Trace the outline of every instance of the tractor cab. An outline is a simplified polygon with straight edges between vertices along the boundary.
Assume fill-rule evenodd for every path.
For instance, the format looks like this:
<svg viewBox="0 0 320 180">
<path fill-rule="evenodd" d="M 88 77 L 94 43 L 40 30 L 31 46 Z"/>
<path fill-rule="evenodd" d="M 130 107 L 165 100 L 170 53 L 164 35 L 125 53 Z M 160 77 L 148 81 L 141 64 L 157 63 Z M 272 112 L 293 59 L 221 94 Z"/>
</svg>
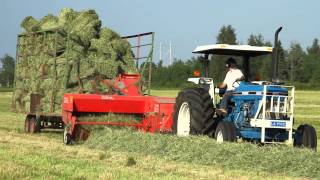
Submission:
<svg viewBox="0 0 320 180">
<path fill-rule="evenodd" d="M 204 77 L 198 77 L 190 78 L 187 80 L 198 85 L 197 87 L 184 89 L 178 94 L 173 115 L 173 131 L 179 135 L 183 136 L 191 134 L 203 134 L 215 138 L 218 142 L 229 141 L 235 141 L 239 139 L 264 143 L 279 143 L 292 144 L 298 147 L 304 146 L 315 149 L 317 145 L 316 130 L 310 125 L 300 125 L 297 130 L 293 129 L 294 115 L 295 86 L 286 86 L 279 82 L 278 77 L 278 68 L 277 53 L 278 35 L 282 28 L 278 28 L 275 34 L 275 47 L 241 45 L 218 44 L 199 46 L 192 53 L 205 55 L 201 59 L 204 69 Z M 242 71 L 244 75 L 244 80 L 234 83 L 240 83 L 233 92 L 230 105 L 227 108 L 227 115 L 222 115 L 216 114 L 215 110 L 219 105 L 217 96 L 222 94 L 220 89 L 216 88 L 212 78 L 208 77 L 209 65 L 209 55 L 225 55 L 242 57 Z M 250 71 L 250 64 L 251 58 L 268 54 L 272 55 L 272 76 L 270 81 L 249 81 Z"/>
<path fill-rule="evenodd" d="M 216 88 L 214 88 L 213 79 L 208 77 L 209 73 L 209 55 L 218 55 L 237 56 L 242 58 L 242 71 L 244 75 L 243 81 L 248 83 L 245 84 L 240 82 L 234 82 L 239 84 L 242 89 L 246 89 L 246 87 L 250 82 L 253 85 L 264 85 L 268 84 L 273 85 L 278 85 L 282 83 L 280 81 L 279 83 L 278 74 L 278 35 L 282 29 L 282 26 L 276 30 L 274 41 L 275 46 L 273 47 L 262 46 L 240 45 L 219 44 L 205 45 L 196 47 L 193 53 L 198 54 L 203 54 L 202 62 L 204 71 L 204 77 L 196 78 L 189 78 L 188 81 L 193 82 L 207 88 L 211 97 L 214 99 L 212 103 L 216 104 L 214 96 L 216 93 L 223 94 L 224 90 L 220 90 Z M 268 54 L 272 55 L 272 76 L 271 81 L 255 81 L 249 82 L 250 77 L 250 64 L 251 58 L 265 55 L 269 55 Z M 237 87 L 236 92 L 238 88 Z"/>
<path fill-rule="evenodd" d="M 262 56 L 263 55 L 272 54 L 272 52 L 273 48 L 271 47 L 262 46 L 262 47 L 257 46 L 245 45 L 239 45 L 219 44 L 214 44 L 210 45 L 198 46 L 193 52 L 193 53 L 200 54 L 204 54 L 203 63 L 206 78 L 208 74 L 209 55 L 222 55 L 233 56 L 237 56 L 242 58 L 242 67 L 245 79 L 243 80 L 248 81 L 249 81 L 250 69 L 250 62 L 252 57 Z"/>
<path fill-rule="evenodd" d="M 262 46 L 240 45 L 218 44 L 214 44 L 210 45 L 197 46 L 193 53 L 198 54 L 202 54 L 203 56 L 201 59 L 204 73 L 204 77 L 193 78 L 189 78 L 188 81 L 193 83 L 198 84 L 204 87 L 206 86 L 208 90 L 210 95 L 213 99 L 214 106 L 218 105 L 215 95 L 219 94 L 221 97 L 225 91 L 225 89 L 219 89 L 214 87 L 213 79 L 208 77 L 209 71 L 209 59 L 210 55 L 217 55 L 236 56 L 242 58 L 241 68 L 244 75 L 244 79 L 240 82 L 234 82 L 240 85 L 238 89 L 242 91 L 246 86 L 251 85 L 256 85 L 271 84 L 271 81 L 249 81 L 250 71 L 250 61 L 253 59 L 251 58 L 270 54 L 271 56 L 273 52 L 273 47 Z"/>
</svg>

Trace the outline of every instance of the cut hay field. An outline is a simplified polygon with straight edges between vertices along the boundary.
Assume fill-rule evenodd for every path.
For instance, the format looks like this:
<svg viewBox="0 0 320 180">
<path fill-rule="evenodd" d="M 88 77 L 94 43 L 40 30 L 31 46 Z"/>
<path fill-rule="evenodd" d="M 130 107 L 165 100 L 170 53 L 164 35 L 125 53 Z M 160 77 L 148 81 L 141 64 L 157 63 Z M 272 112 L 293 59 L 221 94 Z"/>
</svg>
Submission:
<svg viewBox="0 0 320 180">
<path fill-rule="evenodd" d="M 253 144 L 243 143 L 232 143 L 218 144 L 212 139 L 201 136 L 184 138 L 168 135 L 153 134 L 154 135 L 137 132 L 130 129 L 114 129 L 106 128 L 93 132 L 88 141 L 71 146 L 65 146 L 62 142 L 62 132 L 43 132 L 39 134 L 27 134 L 23 133 L 24 115 L 10 112 L 11 92 L 0 92 L 0 179 L 294 179 L 320 179 L 320 152 L 313 152 L 303 149 L 298 149 L 286 146 L 265 146 L 261 147 Z M 314 125 L 317 129 L 318 145 L 320 134 L 320 91 L 298 91 L 296 101 L 296 124 L 307 123 Z M 178 91 L 170 90 L 152 90 L 153 95 L 166 96 L 175 96 Z"/>
</svg>

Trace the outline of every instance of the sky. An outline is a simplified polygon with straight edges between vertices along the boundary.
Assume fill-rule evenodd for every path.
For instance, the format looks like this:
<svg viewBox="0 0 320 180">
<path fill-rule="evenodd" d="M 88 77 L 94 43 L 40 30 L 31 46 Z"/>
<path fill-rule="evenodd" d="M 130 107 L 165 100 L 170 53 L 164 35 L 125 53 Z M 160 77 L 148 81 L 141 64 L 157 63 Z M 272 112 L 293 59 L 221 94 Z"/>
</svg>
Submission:
<svg viewBox="0 0 320 180">
<path fill-rule="evenodd" d="M 187 59 L 193 56 L 192 52 L 197 45 L 214 44 L 219 30 L 224 25 L 232 25 L 236 30 L 238 42 L 242 44 L 246 44 L 248 37 L 252 34 L 257 34 L 261 33 L 266 40 L 273 41 L 274 32 L 279 26 L 283 26 L 283 30 L 280 34 L 280 38 L 285 48 L 289 48 L 292 42 L 298 42 L 305 48 L 311 45 L 314 38 L 320 38 L 320 21 L 318 20 L 320 4 L 320 1 L 314 0 L 305 1 L 297 0 L 270 0 L 266 1 L 248 0 L 226 0 L 222 1 L 212 0 L 199 0 L 195 1 L 187 0 L 87 0 L 1 0 L 0 5 L 0 58 L 7 54 L 15 56 L 17 34 L 21 32 L 20 24 L 24 17 L 31 15 L 36 18 L 40 18 L 50 13 L 57 15 L 62 8 L 68 7 L 76 10 L 95 9 L 104 25 L 118 32 L 122 36 L 152 31 L 155 32 L 155 40 L 154 61 L 157 62 L 159 58 L 159 44 L 162 43 L 163 47 L 163 58 L 166 65 L 168 62 L 168 53 L 169 43 L 172 42 L 172 57 L 180 59 Z"/>
</svg>

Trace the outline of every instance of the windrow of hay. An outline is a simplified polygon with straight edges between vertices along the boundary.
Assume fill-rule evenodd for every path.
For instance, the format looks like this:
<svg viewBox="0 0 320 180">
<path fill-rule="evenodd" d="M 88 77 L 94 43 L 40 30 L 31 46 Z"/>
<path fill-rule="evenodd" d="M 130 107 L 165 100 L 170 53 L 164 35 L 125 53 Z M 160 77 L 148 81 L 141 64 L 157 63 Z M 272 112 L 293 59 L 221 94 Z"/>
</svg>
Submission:
<svg viewBox="0 0 320 180">
<path fill-rule="evenodd" d="M 21 112 L 28 112 L 30 105 L 30 94 L 37 94 L 41 96 L 40 106 L 36 112 L 49 113 L 60 113 L 62 98 L 64 93 L 106 93 L 109 89 L 101 83 L 101 79 L 109 78 L 113 78 L 120 73 L 126 72 L 135 73 L 136 71 L 134 59 L 130 44 L 121 38 L 117 33 L 106 27 L 101 27 L 101 22 L 98 16 L 94 10 L 87 10 L 79 12 L 68 8 L 61 10 L 58 17 L 50 14 L 38 20 L 30 16 L 25 18 L 21 24 L 24 32 L 18 36 L 17 62 L 15 76 L 15 87 L 13 95 L 13 108 Z"/>
<path fill-rule="evenodd" d="M 90 148 L 102 150 L 108 152 L 126 152 L 134 156 L 157 156 L 165 160 L 192 163 L 190 164 L 208 165 L 218 169 L 229 170 L 237 170 L 251 172 L 258 175 L 262 173 L 292 177 L 306 177 L 318 179 L 320 176 L 320 153 L 306 149 L 302 149 L 291 147 L 284 145 L 269 145 L 261 146 L 256 144 L 244 143 L 224 143 L 220 144 L 210 138 L 202 136 L 179 137 L 166 134 L 156 134 L 144 133 L 129 129 L 105 128 L 97 131 L 93 131 L 89 138 L 84 144 Z"/>
<path fill-rule="evenodd" d="M 74 140 L 79 143 L 79 142 L 83 140 L 87 140 L 91 133 L 92 132 L 102 130 L 107 126 L 115 128 L 124 128 L 123 126 L 119 126 L 119 123 L 122 124 L 131 125 L 129 126 L 124 126 L 127 128 L 131 128 L 135 127 L 132 125 L 139 123 L 142 119 L 142 117 L 137 115 L 129 114 L 115 114 L 111 113 L 105 114 L 104 113 L 92 114 L 84 113 L 86 114 L 78 114 L 77 120 L 83 122 L 103 122 L 112 123 L 108 125 L 102 125 L 97 123 L 94 125 L 85 125 L 83 124 L 79 126 L 78 124 L 76 127 L 74 138 Z M 115 123 L 118 124 L 118 125 L 115 125 Z"/>
<path fill-rule="evenodd" d="M 134 124 L 139 123 L 139 122 L 141 119 L 142 118 L 134 115 L 118 114 L 108 113 L 110 114 L 99 114 L 101 115 L 93 114 L 87 114 L 84 116 L 77 117 L 78 121 L 87 122 L 110 122 L 123 123 Z M 83 125 L 80 127 L 88 131 L 96 130 L 100 130 L 105 128 L 105 126 L 103 125 Z M 120 128 L 122 128 L 121 126 Z"/>
</svg>

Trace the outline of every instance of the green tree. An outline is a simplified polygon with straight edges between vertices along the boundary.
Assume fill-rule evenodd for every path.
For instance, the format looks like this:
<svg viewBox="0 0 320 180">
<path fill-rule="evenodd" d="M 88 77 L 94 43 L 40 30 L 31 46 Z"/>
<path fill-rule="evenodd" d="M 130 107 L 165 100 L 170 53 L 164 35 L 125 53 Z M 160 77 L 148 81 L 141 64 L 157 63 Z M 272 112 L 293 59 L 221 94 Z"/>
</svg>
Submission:
<svg viewBox="0 0 320 180">
<path fill-rule="evenodd" d="M 304 72 L 305 70 L 303 64 L 304 66 L 304 63 L 306 55 L 301 46 L 299 43 L 292 43 L 288 52 L 287 61 L 288 59 L 289 79 L 291 84 L 292 84 L 297 81 L 300 82 L 306 82 L 307 80 L 307 79 Z"/>
<path fill-rule="evenodd" d="M 279 41 L 278 48 L 278 75 L 281 81 L 288 81 L 289 79 L 289 73 L 290 75 L 289 69 L 289 65 L 290 63 L 288 61 L 288 55 L 287 51 L 283 48 L 281 41 Z M 270 72 L 270 76 L 271 78 L 271 74 Z"/>
<path fill-rule="evenodd" d="M 252 75 L 251 79 L 258 75 L 262 77 L 263 80 L 271 80 L 272 68 L 272 57 L 271 55 L 268 55 L 264 56 L 260 56 L 252 59 L 256 59 L 251 61 L 251 71 L 252 69 L 251 75 Z M 287 53 L 283 47 L 282 46 L 281 42 L 279 40 L 278 49 L 278 75 L 281 80 L 288 80 L 289 74 L 289 69 L 287 57 Z M 264 40 L 263 36 L 260 34 L 256 35 L 251 35 L 248 39 L 248 44 L 254 46 L 266 46 L 270 47 L 273 45 L 269 42 Z"/>
<path fill-rule="evenodd" d="M 229 57 L 230 56 L 226 56 L 216 55 L 217 56 L 212 56 L 210 61 L 209 68 L 209 76 L 213 78 L 215 82 L 219 82 L 223 81 L 224 78 L 226 73 L 225 62 Z M 224 25 L 219 31 L 218 35 L 216 39 L 217 44 L 237 44 L 237 41 L 235 29 L 230 25 Z"/>
<path fill-rule="evenodd" d="M 319 41 L 316 37 L 313 41 L 312 46 L 307 48 L 307 53 L 310 54 L 320 54 L 320 48 Z"/>
<path fill-rule="evenodd" d="M 237 40 L 235 30 L 231 25 L 224 25 L 219 31 L 219 33 L 217 37 L 217 44 L 237 44 Z"/>
<path fill-rule="evenodd" d="M 270 55 L 266 55 L 262 60 L 262 64 L 260 68 L 259 69 L 259 70 L 261 74 L 262 80 L 271 80 L 271 73 L 272 65 L 271 67 L 272 63 L 272 56 Z M 268 41 L 266 43 L 265 41 L 265 46 L 272 47 L 272 43 Z"/>
<path fill-rule="evenodd" d="M 312 83 L 313 86 L 319 85 L 320 87 L 320 49 L 319 40 L 315 38 L 311 46 L 307 48 L 307 55 L 306 60 L 304 65 L 305 73 L 307 80 Z"/>
<path fill-rule="evenodd" d="M 1 64 L 2 66 L 0 70 L 0 84 L 3 86 L 12 87 L 13 85 L 14 80 L 15 62 L 14 58 L 6 54 L 3 58 L 0 59 Z"/>
<path fill-rule="evenodd" d="M 265 46 L 265 42 L 263 36 L 261 34 L 255 35 L 251 34 L 249 38 L 248 39 L 248 45 L 257 46 Z"/>
<path fill-rule="evenodd" d="M 270 65 L 271 67 L 270 61 L 271 63 L 271 56 L 267 55 L 266 56 L 262 56 L 254 57 L 250 59 L 250 63 L 251 77 L 248 79 L 253 80 L 258 80 L 257 78 L 259 77 L 263 79 L 268 80 L 269 74 L 268 76 L 269 71 L 267 71 L 271 68 L 266 67 Z M 248 41 L 247 39 L 248 45 L 255 46 L 271 46 L 269 42 L 266 42 L 261 34 L 255 35 L 251 34 L 248 39 Z M 266 73 L 267 75 L 267 76 L 265 75 Z"/>
<path fill-rule="evenodd" d="M 176 88 L 180 88 L 188 86 L 188 84 L 187 79 L 191 77 L 192 77 L 193 71 L 196 70 L 201 70 L 202 67 L 200 63 L 200 57 L 193 57 L 190 59 L 188 59 L 184 61 L 180 59 L 175 59 L 171 66 L 163 66 L 161 61 L 155 66 L 153 66 L 152 85 L 152 87 L 163 87 Z"/>
</svg>

